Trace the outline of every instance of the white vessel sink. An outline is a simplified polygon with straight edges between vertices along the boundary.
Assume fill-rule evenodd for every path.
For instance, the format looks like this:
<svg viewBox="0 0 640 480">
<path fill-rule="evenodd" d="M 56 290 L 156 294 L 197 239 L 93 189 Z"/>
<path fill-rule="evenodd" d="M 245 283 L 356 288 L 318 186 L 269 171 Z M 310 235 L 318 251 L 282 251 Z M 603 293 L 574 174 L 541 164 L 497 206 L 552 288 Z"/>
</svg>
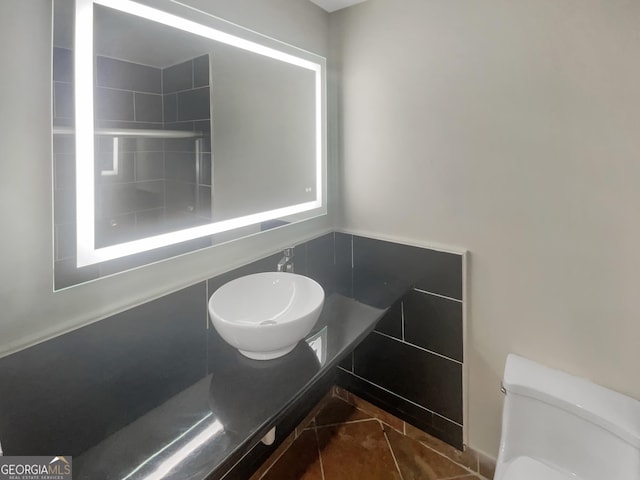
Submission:
<svg viewBox="0 0 640 480">
<path fill-rule="evenodd" d="M 299 341 L 309 334 L 320 314 L 324 300 L 324 291 L 318 283 L 307 277 L 291 273 L 279 272 L 267 272 L 249 275 L 234 280 L 220 287 L 211 297 L 208 304 L 209 314 L 215 329 L 225 341 L 240 351 L 244 355 L 255 360 L 266 360 L 280 357 L 292 351 Z"/>
</svg>

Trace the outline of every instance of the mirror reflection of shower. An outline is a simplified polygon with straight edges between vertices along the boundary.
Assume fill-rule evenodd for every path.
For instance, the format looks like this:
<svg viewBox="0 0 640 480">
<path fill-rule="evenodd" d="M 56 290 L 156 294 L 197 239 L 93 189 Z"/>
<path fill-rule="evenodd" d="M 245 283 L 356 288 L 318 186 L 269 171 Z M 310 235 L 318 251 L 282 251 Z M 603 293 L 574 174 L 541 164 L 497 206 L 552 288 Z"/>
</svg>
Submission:
<svg viewBox="0 0 640 480">
<path fill-rule="evenodd" d="M 209 93 L 209 56 L 205 54 L 164 68 L 160 68 L 102 56 L 96 56 L 94 97 L 96 182 L 95 189 L 96 246 L 101 247 L 211 222 L 211 158 Z M 60 72 L 64 67 L 71 64 L 72 51 L 57 47 L 54 50 L 54 68 L 62 77 L 73 79 L 72 72 Z M 56 105 L 54 119 L 55 127 L 54 134 L 73 134 L 73 130 L 64 128 L 64 123 L 71 122 L 63 113 L 73 111 L 72 106 Z"/>
<path fill-rule="evenodd" d="M 55 257 L 55 289 L 63 288 L 145 264 L 236 239 L 326 213 L 325 88 L 324 59 L 212 17 L 195 13 L 168 0 L 138 0 L 135 13 L 126 9 L 135 3 L 106 0 L 54 0 L 53 59 L 53 141 Z M 76 9 L 93 13 L 93 21 L 74 24 Z"/>
</svg>

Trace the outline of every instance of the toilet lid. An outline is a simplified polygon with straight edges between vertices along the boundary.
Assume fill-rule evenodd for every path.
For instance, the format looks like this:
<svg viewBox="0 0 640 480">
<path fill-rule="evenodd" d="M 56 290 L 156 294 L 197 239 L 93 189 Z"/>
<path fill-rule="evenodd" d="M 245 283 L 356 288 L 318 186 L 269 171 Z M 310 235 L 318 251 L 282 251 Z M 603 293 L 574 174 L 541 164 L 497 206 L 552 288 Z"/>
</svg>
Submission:
<svg viewBox="0 0 640 480">
<path fill-rule="evenodd" d="M 565 474 L 530 457 L 523 456 L 515 459 L 508 463 L 501 480 L 580 480 L 578 477 Z"/>
</svg>

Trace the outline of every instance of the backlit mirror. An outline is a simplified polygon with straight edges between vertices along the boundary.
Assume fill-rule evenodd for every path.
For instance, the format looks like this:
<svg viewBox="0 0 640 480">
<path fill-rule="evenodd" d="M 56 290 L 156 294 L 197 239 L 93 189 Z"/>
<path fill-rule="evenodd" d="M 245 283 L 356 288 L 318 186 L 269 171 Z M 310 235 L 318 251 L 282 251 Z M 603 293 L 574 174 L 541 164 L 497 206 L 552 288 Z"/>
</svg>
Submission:
<svg viewBox="0 0 640 480">
<path fill-rule="evenodd" d="M 55 194 L 56 289 L 128 268 L 326 213 L 325 59 L 289 46 L 170 0 L 55 0 L 53 64 L 53 127 Z"/>
</svg>

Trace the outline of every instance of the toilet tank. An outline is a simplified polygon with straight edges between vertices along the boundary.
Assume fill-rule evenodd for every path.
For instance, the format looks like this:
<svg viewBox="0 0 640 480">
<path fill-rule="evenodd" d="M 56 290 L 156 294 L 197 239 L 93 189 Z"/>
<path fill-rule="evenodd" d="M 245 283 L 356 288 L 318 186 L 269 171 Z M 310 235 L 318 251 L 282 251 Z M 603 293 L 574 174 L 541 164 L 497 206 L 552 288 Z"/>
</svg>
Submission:
<svg viewBox="0 0 640 480">
<path fill-rule="evenodd" d="M 582 480 L 640 480 L 640 402 L 634 399 L 595 384 L 587 380 L 545 367 L 530 360 L 511 354 L 507 359 L 503 383 L 506 395 L 503 413 L 502 437 L 495 478 L 500 478 L 500 473 L 512 459 L 523 456 L 531 457 L 567 474 L 576 476 Z"/>
</svg>

